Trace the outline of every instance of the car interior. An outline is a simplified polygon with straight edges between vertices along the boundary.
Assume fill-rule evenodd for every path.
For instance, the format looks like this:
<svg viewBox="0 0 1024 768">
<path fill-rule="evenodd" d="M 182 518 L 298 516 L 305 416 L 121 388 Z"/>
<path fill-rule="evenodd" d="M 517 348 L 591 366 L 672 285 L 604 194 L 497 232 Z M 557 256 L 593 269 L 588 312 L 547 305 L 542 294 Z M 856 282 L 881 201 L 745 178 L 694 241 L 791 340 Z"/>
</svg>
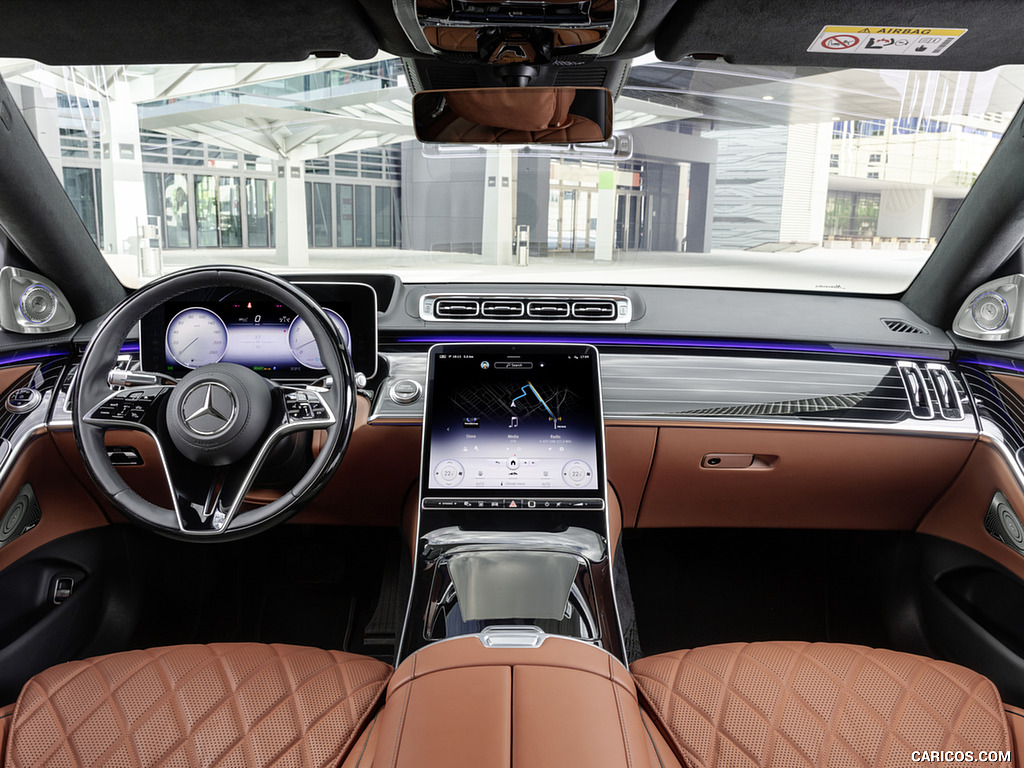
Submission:
<svg viewBox="0 0 1024 768">
<path fill-rule="evenodd" d="M 599 766 L 719 768 L 993 763 L 1024 768 L 1024 118 L 1020 5 L 1003 0 L 835 3 L 795 0 L 361 0 L 139 4 L 120 0 L 40 1 L 8 7 L 0 31 L 0 615 L 0 762 L 6 768 L 45 766 Z M 88 70 L 95 91 L 156 82 L 137 123 L 206 152 L 189 173 L 213 173 L 224 158 L 200 143 L 243 149 L 272 141 L 285 159 L 264 174 L 277 191 L 277 218 L 309 222 L 309 237 L 279 228 L 266 258 L 231 257 L 223 218 L 180 258 L 172 251 L 170 203 L 153 208 L 165 231 L 128 241 L 110 210 L 94 214 L 108 235 L 91 229 L 52 160 L 78 134 L 39 131 L 42 97 L 81 113 L 103 99 L 61 84 Z M 398 197 L 375 197 L 376 243 L 394 247 L 361 260 L 316 249 L 317 161 L 364 147 L 400 146 L 402 224 L 380 228 Z M 227 82 L 209 86 L 205 133 L 182 126 L 192 97 L 174 93 L 205 62 L 251 78 L 288 62 L 322 69 L 389 60 L 398 80 L 373 92 L 345 75 L 359 102 Z M 912 181 L 899 181 L 874 141 L 896 143 L 911 130 L 937 154 L 916 150 Z M 769 237 L 752 192 L 770 165 L 781 197 L 803 201 L 777 215 Z M 100 131 L 95 160 L 116 175 L 141 151 L 136 143 Z M 417 246 L 416 232 L 456 226 L 474 205 L 475 242 Z M 565 252 L 556 219 L 586 198 L 572 236 L 587 247 Z M 333 245 L 358 224 L 338 192 Z M 295 114 L 336 126 L 271 124 L 284 97 Z M 227 115 L 248 96 L 266 100 L 242 124 Z M 656 185 L 672 189 L 671 208 L 643 208 Z M 845 199 L 852 228 L 823 231 Z M 871 157 L 855 175 L 843 163 L 862 144 Z M 152 237 L 165 245 L 163 269 L 148 270 Z M 789 143 L 782 161 L 759 141 L 771 133 Z M 791 161 L 803 147 L 815 151 L 821 167 Z M 109 207 L 117 176 L 104 175 L 101 203 Z M 200 176 L 180 194 L 198 207 Z M 251 212 L 244 245 L 257 243 Z"/>
</svg>

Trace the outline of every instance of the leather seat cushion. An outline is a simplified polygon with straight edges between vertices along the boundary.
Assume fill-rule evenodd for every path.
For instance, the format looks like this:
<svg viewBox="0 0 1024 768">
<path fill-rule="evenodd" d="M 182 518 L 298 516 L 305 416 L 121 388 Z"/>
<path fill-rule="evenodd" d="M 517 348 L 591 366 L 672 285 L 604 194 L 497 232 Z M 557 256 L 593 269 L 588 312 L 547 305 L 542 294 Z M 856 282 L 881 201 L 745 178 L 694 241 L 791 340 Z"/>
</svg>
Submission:
<svg viewBox="0 0 1024 768">
<path fill-rule="evenodd" d="M 126 652 L 58 665 L 35 676 L 24 687 L 15 707 L 4 768 L 33 768 L 44 766 L 188 766 L 289 766 L 315 768 L 339 763 L 373 710 L 393 670 L 388 665 L 363 656 L 304 647 L 245 643 L 177 646 Z"/>
<path fill-rule="evenodd" d="M 917 750 L 1011 750 L 1006 719 L 998 693 L 989 679 L 960 666 L 903 653 L 851 645 L 792 642 L 726 644 L 663 654 L 635 661 L 630 670 L 650 711 L 689 768 L 711 768 L 845 766 L 850 768 L 911 765 L 911 754 Z"/>
</svg>

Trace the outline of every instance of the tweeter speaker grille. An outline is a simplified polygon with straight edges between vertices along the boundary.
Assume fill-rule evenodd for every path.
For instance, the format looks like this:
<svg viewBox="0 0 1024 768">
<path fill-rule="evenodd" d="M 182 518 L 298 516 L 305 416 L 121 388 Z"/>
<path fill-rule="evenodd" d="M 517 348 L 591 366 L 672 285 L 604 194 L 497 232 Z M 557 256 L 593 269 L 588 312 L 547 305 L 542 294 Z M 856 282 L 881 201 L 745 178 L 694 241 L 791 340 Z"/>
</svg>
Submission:
<svg viewBox="0 0 1024 768">
<path fill-rule="evenodd" d="M 19 492 L 0 520 L 0 548 L 32 528 L 41 520 L 41 510 L 31 485 L 26 483 Z"/>
<path fill-rule="evenodd" d="M 37 283 L 28 287 L 22 292 L 19 303 L 22 314 L 30 322 L 36 324 L 46 323 L 53 318 L 57 309 L 57 298 L 47 286 Z"/>
<path fill-rule="evenodd" d="M 1002 493 L 997 492 L 993 497 L 985 516 L 984 524 L 987 532 L 994 538 L 1024 556 L 1024 527 L 1006 498 Z"/>
<path fill-rule="evenodd" d="M 971 309 L 972 318 L 979 328 L 988 331 L 999 330 L 1006 322 L 1009 310 L 1006 301 L 998 294 L 994 292 L 987 292 L 979 295 L 972 304 Z"/>
</svg>

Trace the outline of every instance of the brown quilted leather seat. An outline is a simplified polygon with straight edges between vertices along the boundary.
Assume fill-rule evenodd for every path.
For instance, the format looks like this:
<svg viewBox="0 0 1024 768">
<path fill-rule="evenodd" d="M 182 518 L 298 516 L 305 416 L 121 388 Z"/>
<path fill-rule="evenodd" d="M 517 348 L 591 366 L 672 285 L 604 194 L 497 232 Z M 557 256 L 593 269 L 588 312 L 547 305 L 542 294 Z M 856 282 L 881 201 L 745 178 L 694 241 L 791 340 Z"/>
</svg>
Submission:
<svg viewBox="0 0 1024 768">
<path fill-rule="evenodd" d="M 649 712 L 688 768 L 823 768 L 827 766 L 895 768 L 920 763 L 912 759 L 914 751 L 969 752 L 974 754 L 1011 751 L 1012 743 L 1005 711 L 994 685 L 986 678 L 960 666 L 903 653 L 850 645 L 794 642 L 730 643 L 638 659 L 630 668 Z M 1007 767 L 1008 762 L 987 763 Z"/>
<path fill-rule="evenodd" d="M 201 768 L 211 766 L 323 768 L 339 764 L 374 709 L 391 675 L 391 667 L 374 659 L 347 653 L 294 646 L 251 644 L 215 644 L 178 646 L 120 653 L 58 665 L 32 678 L 24 687 L 11 715 L 9 708 L 0 709 L 0 756 L 9 721 L 4 768 L 80 767 L 143 768 L 166 766 Z"/>
</svg>

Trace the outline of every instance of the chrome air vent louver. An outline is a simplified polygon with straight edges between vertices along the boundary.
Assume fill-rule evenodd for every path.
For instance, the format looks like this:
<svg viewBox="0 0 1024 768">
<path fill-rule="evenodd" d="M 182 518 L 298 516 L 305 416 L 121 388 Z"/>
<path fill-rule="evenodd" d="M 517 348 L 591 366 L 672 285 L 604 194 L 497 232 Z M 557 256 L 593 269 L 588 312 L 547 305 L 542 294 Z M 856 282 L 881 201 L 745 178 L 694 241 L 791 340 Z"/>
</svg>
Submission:
<svg viewBox="0 0 1024 768">
<path fill-rule="evenodd" d="M 921 364 L 905 361 L 898 361 L 897 367 L 906 392 L 911 414 L 918 419 L 927 419 L 962 420 L 965 414 L 962 402 L 962 395 L 955 379 L 947 366 L 935 363 Z"/>
<path fill-rule="evenodd" d="M 524 322 L 534 323 L 557 322 L 568 323 L 628 323 L 632 318 L 631 300 L 624 296 L 564 295 L 560 296 L 540 295 L 452 294 L 430 294 L 422 297 L 419 304 L 419 317 L 427 321 Z"/>
<path fill-rule="evenodd" d="M 569 318 L 571 314 L 570 302 L 566 300 L 551 300 L 533 300 L 528 302 L 527 307 L 527 316 L 534 319 L 549 320 L 553 320 Z"/>
<path fill-rule="evenodd" d="M 571 309 L 573 318 L 588 320 L 611 320 L 615 318 L 617 314 L 617 307 L 614 301 L 606 300 L 573 301 Z"/>
<path fill-rule="evenodd" d="M 481 317 L 487 319 L 511 319 L 523 317 L 525 314 L 525 305 L 524 301 L 517 299 L 490 299 L 481 302 Z"/>
<path fill-rule="evenodd" d="M 476 318 L 480 313 L 480 305 L 478 301 L 471 299 L 460 299 L 447 298 L 440 299 L 435 303 L 433 308 L 434 314 L 438 319 L 465 319 Z"/>
</svg>

